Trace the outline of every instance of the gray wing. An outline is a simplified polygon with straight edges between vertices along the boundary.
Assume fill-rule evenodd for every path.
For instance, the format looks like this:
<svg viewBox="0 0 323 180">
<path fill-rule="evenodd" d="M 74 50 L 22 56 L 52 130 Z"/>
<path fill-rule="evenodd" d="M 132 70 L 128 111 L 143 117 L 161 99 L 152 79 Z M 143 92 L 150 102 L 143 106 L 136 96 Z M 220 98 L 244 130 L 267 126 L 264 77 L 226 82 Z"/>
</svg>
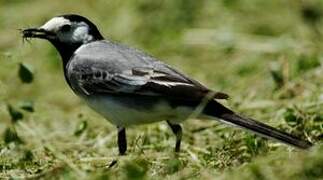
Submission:
<svg viewBox="0 0 323 180">
<path fill-rule="evenodd" d="M 86 48 L 86 50 L 80 51 L 70 64 L 68 70 L 68 78 L 70 79 L 72 88 L 76 89 L 83 94 L 89 95 L 108 94 L 152 96 L 161 96 L 171 98 L 190 100 L 200 100 L 212 91 L 199 83 L 189 78 L 163 63 L 155 60 L 150 56 L 144 54 L 139 51 L 121 46 L 117 47 L 109 45 L 103 48 L 104 54 L 88 57 L 90 48 Z M 229 96 L 223 93 L 218 92 L 214 94 L 214 98 L 221 99 L 225 99 Z M 94 49 L 98 53 L 102 45 Z"/>
</svg>

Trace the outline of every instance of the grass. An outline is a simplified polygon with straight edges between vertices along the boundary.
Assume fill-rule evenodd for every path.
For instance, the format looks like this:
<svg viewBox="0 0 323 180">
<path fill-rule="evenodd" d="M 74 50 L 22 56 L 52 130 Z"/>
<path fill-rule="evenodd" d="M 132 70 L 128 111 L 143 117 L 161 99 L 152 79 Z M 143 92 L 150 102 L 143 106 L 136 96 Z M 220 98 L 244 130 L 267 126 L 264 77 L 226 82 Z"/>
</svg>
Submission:
<svg viewBox="0 0 323 180">
<path fill-rule="evenodd" d="M 0 178 L 85 179 L 234 179 L 322 179 L 323 158 L 322 160 L 323 147 L 321 143 L 323 128 L 323 79 L 322 28 L 323 3 L 319 0 L 299 1 L 222 0 L 218 1 L 205 0 L 151 1 L 146 0 L 132 1 L 39 1 L 0 1 L 0 136 Z M 39 41 L 24 44 L 17 29 L 40 25 L 53 16 L 64 13 L 78 13 L 90 18 L 97 24 L 105 36 L 121 42 L 144 50 L 181 70 L 215 90 L 227 92 L 232 97 L 223 103 L 242 113 L 315 143 L 314 147 L 308 151 L 301 151 L 213 121 L 189 120 L 183 123 L 184 135 L 181 153 L 176 156 L 173 152 L 175 138 L 164 122 L 129 128 L 127 132 L 129 148 L 127 156 L 119 157 L 116 144 L 116 128 L 83 104 L 69 89 L 64 80 L 58 54 L 47 42 Z M 117 158 L 119 162 L 110 169 L 106 166 Z"/>
</svg>

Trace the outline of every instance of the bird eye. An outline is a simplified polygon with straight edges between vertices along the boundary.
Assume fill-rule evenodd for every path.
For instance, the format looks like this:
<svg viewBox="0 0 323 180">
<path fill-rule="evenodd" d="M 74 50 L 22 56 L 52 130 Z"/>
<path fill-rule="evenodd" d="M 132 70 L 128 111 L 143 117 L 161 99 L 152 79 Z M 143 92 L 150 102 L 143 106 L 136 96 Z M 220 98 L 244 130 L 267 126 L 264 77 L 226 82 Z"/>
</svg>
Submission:
<svg viewBox="0 0 323 180">
<path fill-rule="evenodd" d="M 65 26 L 64 24 L 61 28 L 61 31 L 64 32 L 66 32 L 70 30 L 71 29 L 71 25 L 67 24 Z"/>
</svg>

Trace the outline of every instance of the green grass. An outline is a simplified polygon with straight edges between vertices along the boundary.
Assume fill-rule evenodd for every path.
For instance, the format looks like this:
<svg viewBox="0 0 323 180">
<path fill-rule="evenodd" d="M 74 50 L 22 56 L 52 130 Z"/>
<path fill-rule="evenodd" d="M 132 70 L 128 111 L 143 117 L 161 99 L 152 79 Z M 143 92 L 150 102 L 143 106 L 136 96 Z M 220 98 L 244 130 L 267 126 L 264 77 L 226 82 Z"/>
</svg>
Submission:
<svg viewBox="0 0 323 180">
<path fill-rule="evenodd" d="M 323 4 L 320 0 L 299 1 L 225 0 L 215 1 L 211 0 L 195 1 L 176 0 L 154 1 L 143 0 L 135 1 L 65 1 L 61 0 L 53 1 L 38 0 L 32 1 L 10 1 L 0 0 L 0 159 L 0 178 L 87 179 L 224 179 L 323 179 L 323 148 L 321 144 L 323 128 L 323 51 Z M 231 99 L 222 102 L 237 111 L 283 130 L 314 142 L 315 146 L 310 151 L 300 151 L 270 140 L 266 140 L 247 132 L 212 121 L 204 121 L 192 119 L 183 123 L 184 135 L 181 154 L 175 155 L 173 151 L 175 138 L 165 122 L 129 128 L 127 132 L 129 150 L 127 156 L 119 157 L 116 142 L 116 128 L 83 104 L 70 90 L 64 80 L 58 54 L 49 43 L 42 41 L 32 41 L 23 43 L 18 29 L 40 25 L 53 16 L 65 13 L 76 13 L 84 15 L 94 21 L 105 36 L 121 42 L 144 50 L 181 70 L 215 90 L 223 91 L 231 95 Z M 106 166 L 117 158 L 119 162 L 110 169 Z M 32 70 L 32 77 L 27 70 Z M 19 70 L 20 66 L 27 67 Z"/>
</svg>

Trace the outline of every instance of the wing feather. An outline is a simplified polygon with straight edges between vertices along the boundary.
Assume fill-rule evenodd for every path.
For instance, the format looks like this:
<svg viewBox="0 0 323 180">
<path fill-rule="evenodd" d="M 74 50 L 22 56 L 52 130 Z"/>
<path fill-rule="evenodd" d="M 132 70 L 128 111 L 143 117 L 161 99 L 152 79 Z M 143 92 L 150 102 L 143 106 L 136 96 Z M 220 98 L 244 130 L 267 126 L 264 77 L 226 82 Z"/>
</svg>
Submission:
<svg viewBox="0 0 323 180">
<path fill-rule="evenodd" d="M 104 69 L 96 68 L 79 68 L 73 71 L 73 75 L 78 84 L 78 85 L 83 92 L 88 95 L 95 94 L 129 94 L 134 95 L 157 96 L 162 96 L 172 98 L 190 100 L 201 100 L 207 94 L 211 92 L 210 90 L 201 85 L 193 82 L 195 81 L 188 80 L 174 76 L 172 74 L 151 68 L 140 68 L 134 68 L 130 70 L 119 73 L 110 73 Z M 214 98 L 226 99 L 228 96 L 223 93 L 215 93 Z"/>
</svg>

